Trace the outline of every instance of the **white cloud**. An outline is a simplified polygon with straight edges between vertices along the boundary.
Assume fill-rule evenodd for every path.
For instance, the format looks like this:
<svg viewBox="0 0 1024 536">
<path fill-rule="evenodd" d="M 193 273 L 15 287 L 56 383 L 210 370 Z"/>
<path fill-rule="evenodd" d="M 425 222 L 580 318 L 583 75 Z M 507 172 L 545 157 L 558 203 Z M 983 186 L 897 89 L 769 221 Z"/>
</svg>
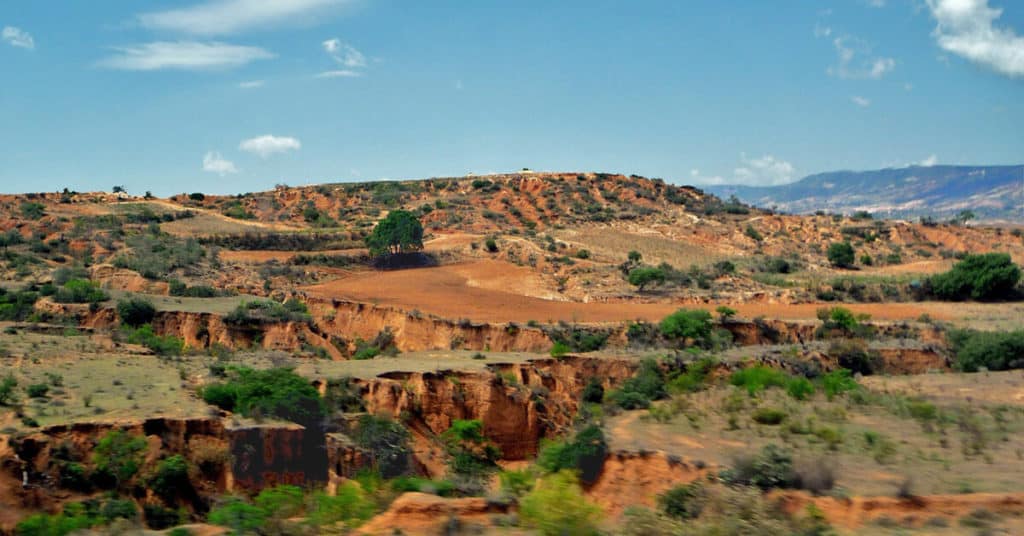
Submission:
<svg viewBox="0 0 1024 536">
<path fill-rule="evenodd" d="M 731 182 L 718 175 L 710 176 L 706 176 L 702 175 L 699 169 L 693 168 L 690 172 L 690 182 L 693 184 L 714 185 L 727 184 Z"/>
<path fill-rule="evenodd" d="M 1010 77 L 1024 77 L 1024 37 L 1018 36 L 1012 28 L 995 27 L 994 22 L 1002 16 L 1002 9 L 990 7 L 987 0 L 927 0 L 927 4 L 938 25 L 933 34 L 939 46 L 946 51 Z"/>
<path fill-rule="evenodd" d="M 930 167 L 936 165 L 937 161 L 937 155 L 933 154 L 919 162 L 919 165 L 925 167 Z"/>
<path fill-rule="evenodd" d="M 273 154 L 285 152 L 291 150 L 297 150 L 301 148 L 301 144 L 298 139 L 291 137 L 280 137 L 272 135 L 264 135 L 242 141 L 239 146 L 241 150 L 255 154 L 263 158 L 267 158 Z"/>
<path fill-rule="evenodd" d="M 234 163 L 223 158 L 219 152 L 211 151 L 205 154 L 203 159 L 202 166 L 203 171 L 215 173 L 222 176 L 239 172 Z"/>
<path fill-rule="evenodd" d="M 832 32 L 832 28 L 828 26 L 824 26 L 816 22 L 814 29 L 814 37 L 827 37 L 831 36 Z"/>
<path fill-rule="evenodd" d="M 265 80 L 253 80 L 251 81 L 244 81 L 239 83 L 237 87 L 244 89 L 250 89 L 257 88 L 261 87 L 265 85 Z"/>
<path fill-rule="evenodd" d="M 327 78 L 350 77 L 361 77 L 363 74 L 357 71 L 346 69 L 339 70 L 326 71 L 319 73 L 314 76 L 316 78 Z"/>
<path fill-rule="evenodd" d="M 340 64 L 346 67 L 353 68 L 360 68 L 366 66 L 366 58 L 362 53 L 352 46 L 342 42 L 337 37 L 323 41 L 322 45 L 325 51 Z"/>
<path fill-rule="evenodd" d="M 833 39 L 833 45 L 836 50 L 838 64 L 828 67 L 827 73 L 842 79 L 880 79 L 895 68 L 896 62 L 893 58 L 885 57 L 870 57 L 871 47 L 862 40 L 848 36 L 840 36 Z"/>
<path fill-rule="evenodd" d="M 235 45 L 219 42 L 206 43 L 190 41 L 179 41 L 175 42 L 154 42 L 114 48 L 118 53 L 98 61 L 99 66 L 113 69 L 147 71 L 165 69 L 194 70 L 238 67 L 257 60 L 274 58 L 274 54 L 258 47 Z"/>
<path fill-rule="evenodd" d="M 858 106 L 863 107 L 867 107 L 871 105 L 871 101 L 867 98 L 861 96 L 855 95 L 851 97 L 851 101 Z"/>
<path fill-rule="evenodd" d="M 10 44 L 10 45 L 31 50 L 35 48 L 34 40 L 31 34 L 19 28 L 11 26 L 5 26 L 2 30 L 2 39 Z"/>
<path fill-rule="evenodd" d="M 255 28 L 263 28 L 279 24 L 293 22 L 314 22 L 332 7 L 349 2 L 346 0 L 210 0 L 188 7 L 141 14 L 137 19 L 142 26 L 153 29 L 166 30 L 197 35 L 224 35 Z"/>
<path fill-rule="evenodd" d="M 733 170 L 736 182 L 747 184 L 768 185 L 784 184 L 792 181 L 795 170 L 793 166 L 788 162 L 767 154 L 759 158 L 748 159 L 745 154 L 740 154 L 743 165 Z"/>
</svg>

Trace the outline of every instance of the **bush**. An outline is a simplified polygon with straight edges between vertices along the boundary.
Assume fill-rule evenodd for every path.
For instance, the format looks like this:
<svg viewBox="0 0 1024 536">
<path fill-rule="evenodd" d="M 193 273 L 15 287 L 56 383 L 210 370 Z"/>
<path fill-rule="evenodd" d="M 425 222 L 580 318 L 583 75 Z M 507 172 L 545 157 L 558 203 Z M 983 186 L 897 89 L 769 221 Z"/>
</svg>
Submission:
<svg viewBox="0 0 1024 536">
<path fill-rule="evenodd" d="M 652 359 L 644 359 L 641 363 L 635 376 L 624 381 L 620 387 L 608 394 L 608 400 L 624 409 L 640 409 L 648 407 L 651 401 L 667 397 L 666 382 L 663 371 L 656 361 Z"/>
<path fill-rule="evenodd" d="M 560 358 L 569 353 L 571 349 L 568 345 L 564 343 L 559 341 L 555 341 L 551 348 L 549 352 L 552 357 L 556 358 Z"/>
<path fill-rule="evenodd" d="M 752 414 L 752 419 L 759 424 L 766 425 L 776 425 L 781 424 L 787 415 L 784 411 L 774 408 L 759 408 Z"/>
<path fill-rule="evenodd" d="M 666 338 L 681 340 L 692 339 L 700 343 L 704 343 L 711 334 L 712 324 L 712 318 L 710 313 L 704 310 L 697 310 L 679 309 L 662 320 L 659 326 L 662 333 Z"/>
<path fill-rule="evenodd" d="M 247 416 L 275 417 L 302 424 L 316 423 L 326 410 L 317 390 L 304 378 L 296 374 L 289 368 L 279 368 L 259 370 L 240 367 L 232 369 L 235 377 L 227 382 L 212 384 L 203 389 L 203 397 L 206 402 L 230 411 L 237 411 Z"/>
<path fill-rule="evenodd" d="M 40 383 L 42 384 L 35 384 L 29 385 L 26 389 L 27 395 L 31 398 L 41 398 L 46 397 L 49 390 L 49 385 Z"/>
<path fill-rule="evenodd" d="M 604 396 L 604 389 L 601 379 L 592 376 L 588 381 L 583 390 L 581 396 L 582 401 L 586 403 L 602 403 Z"/>
<path fill-rule="evenodd" d="M 137 297 L 133 297 L 128 299 L 119 301 L 117 305 L 117 310 L 122 322 L 127 325 L 134 327 L 138 327 L 151 322 L 155 316 L 156 310 L 152 302 L 146 299 Z"/>
<path fill-rule="evenodd" d="M 404 426 L 385 417 L 381 417 L 369 414 L 365 414 L 359 417 L 353 438 L 354 442 L 360 447 L 367 450 L 371 453 L 373 466 L 384 478 L 391 479 L 406 473 L 410 468 L 410 459 L 412 452 L 410 445 L 411 437 L 408 431 Z"/>
<path fill-rule="evenodd" d="M 846 339 L 832 344 L 827 352 L 829 356 L 836 358 L 839 366 L 849 370 L 855 374 L 870 375 L 880 372 L 884 365 L 881 355 L 877 352 L 870 350 L 863 341 L 854 339 Z"/>
<path fill-rule="evenodd" d="M 93 457 L 97 473 L 111 476 L 120 486 L 126 483 L 139 471 L 147 444 L 145 437 L 132 435 L 119 430 L 109 432 L 101 438 L 94 450 Z"/>
<path fill-rule="evenodd" d="M 543 536 L 595 536 L 599 534 L 598 527 L 601 517 L 601 511 L 599 507 L 591 503 L 583 494 L 574 475 L 570 472 L 563 471 L 549 476 L 539 481 L 533 490 L 520 500 L 520 515 L 525 525 L 535 529 Z"/>
<path fill-rule="evenodd" d="M 169 503 L 173 503 L 175 498 L 182 492 L 191 488 L 188 472 L 188 464 L 182 455 L 173 455 L 163 460 L 158 464 L 155 474 L 149 481 L 150 488 L 160 497 Z"/>
<path fill-rule="evenodd" d="M 730 377 L 730 384 L 743 388 L 747 390 L 748 394 L 752 396 L 769 387 L 785 387 L 788 382 L 788 377 L 784 372 L 762 365 L 757 365 L 739 370 L 733 373 Z"/>
<path fill-rule="evenodd" d="M 1021 278 L 1021 269 L 1013 263 L 1009 254 L 1003 253 L 982 254 L 968 255 L 948 272 L 934 276 L 930 280 L 933 292 L 938 298 L 948 300 L 961 300 L 969 298 L 979 300 L 1005 299 L 1009 298 L 1016 284 Z"/>
<path fill-rule="evenodd" d="M 721 476 L 727 483 L 753 486 L 764 490 L 793 487 L 797 480 L 793 467 L 792 458 L 788 451 L 773 444 L 768 444 L 758 455 L 751 457 L 743 457 L 735 459 L 733 468 L 723 472 Z"/>
<path fill-rule="evenodd" d="M 707 494 L 703 486 L 698 481 L 693 483 L 675 486 L 658 497 L 659 508 L 667 515 L 673 518 L 681 520 L 695 519 L 699 517 L 707 502 Z"/>
<path fill-rule="evenodd" d="M 814 395 L 815 389 L 813 383 L 805 377 L 797 377 L 789 380 L 786 386 L 787 393 L 793 398 L 797 400 L 805 400 Z"/>
<path fill-rule="evenodd" d="M 61 303 L 97 303 L 109 299 L 109 295 L 100 288 L 97 283 L 88 280 L 80 279 L 73 279 L 65 283 L 63 287 L 57 290 L 53 297 L 54 301 Z"/>
<path fill-rule="evenodd" d="M 832 243 L 827 250 L 827 257 L 832 266 L 840 268 L 849 268 L 853 266 L 855 261 L 855 250 L 849 242 Z"/>
<path fill-rule="evenodd" d="M 964 372 L 975 372 L 982 368 L 995 371 L 1024 368 L 1024 330 L 1020 330 L 1008 332 L 989 332 L 970 330 L 953 330 L 948 333 L 947 337 L 955 354 L 955 367 Z"/>
<path fill-rule="evenodd" d="M 230 528 L 237 534 L 243 534 L 255 532 L 267 523 L 267 513 L 262 509 L 252 505 L 237 497 L 232 497 L 219 506 L 211 510 L 207 518 L 209 523 Z"/>
<path fill-rule="evenodd" d="M 571 470 L 577 472 L 581 481 L 585 484 L 593 483 L 600 474 L 608 451 L 608 447 L 602 430 L 599 426 L 591 425 L 578 432 L 572 440 L 561 442 L 551 442 L 543 445 L 537 459 L 538 466 L 548 473 L 554 473 L 564 470 Z"/>
<path fill-rule="evenodd" d="M 501 455 L 500 449 L 483 435 L 483 423 L 479 420 L 468 420 L 454 419 L 450 428 L 443 433 L 442 437 L 449 455 L 449 471 L 453 480 L 463 493 L 481 493 L 491 475 L 499 469 L 497 462 Z"/>
<path fill-rule="evenodd" d="M 828 399 L 832 400 L 835 396 L 858 389 L 858 384 L 853 378 L 850 370 L 846 369 L 838 369 L 822 376 L 821 381 L 823 389 Z"/>
<path fill-rule="evenodd" d="M 145 346 L 159 355 L 165 356 L 174 355 L 180 355 L 184 349 L 184 340 L 170 335 L 164 336 L 160 336 L 155 334 L 150 324 L 145 324 L 136 329 L 126 328 L 128 342 Z"/>
<path fill-rule="evenodd" d="M 5 406 L 14 401 L 16 396 L 15 391 L 18 384 L 17 380 L 10 371 L 0 382 L 0 406 Z"/>
<path fill-rule="evenodd" d="M 655 285 L 663 283 L 666 279 L 666 275 L 664 271 L 659 268 L 653 267 L 638 267 L 629 271 L 628 276 L 629 283 L 637 287 L 639 292 L 643 292 L 645 288 L 650 285 Z"/>
</svg>

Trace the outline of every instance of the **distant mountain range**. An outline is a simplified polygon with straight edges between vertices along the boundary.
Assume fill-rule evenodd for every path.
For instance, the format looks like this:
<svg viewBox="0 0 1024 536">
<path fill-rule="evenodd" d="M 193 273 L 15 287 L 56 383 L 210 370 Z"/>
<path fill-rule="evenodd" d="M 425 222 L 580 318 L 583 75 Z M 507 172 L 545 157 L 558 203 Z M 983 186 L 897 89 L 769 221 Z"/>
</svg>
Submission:
<svg viewBox="0 0 1024 536">
<path fill-rule="evenodd" d="M 978 220 L 1024 222 L 1024 165 L 1002 166 L 956 166 L 936 165 L 927 167 L 916 166 L 868 171 L 838 171 L 810 175 L 794 183 L 776 186 L 717 185 L 702 188 L 724 199 L 734 195 L 744 202 L 765 208 L 775 207 L 779 211 L 801 214 L 810 213 L 820 210 L 843 213 L 865 210 L 885 217 L 910 219 L 925 215 L 944 220 L 964 210 L 973 210 Z"/>
</svg>

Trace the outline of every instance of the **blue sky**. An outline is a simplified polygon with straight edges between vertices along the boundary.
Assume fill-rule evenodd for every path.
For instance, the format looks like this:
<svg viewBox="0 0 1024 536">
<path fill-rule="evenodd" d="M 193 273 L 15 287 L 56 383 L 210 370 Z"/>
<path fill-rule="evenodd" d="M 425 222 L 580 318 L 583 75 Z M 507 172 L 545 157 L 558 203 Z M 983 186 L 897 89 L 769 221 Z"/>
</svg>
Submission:
<svg viewBox="0 0 1024 536">
<path fill-rule="evenodd" d="M 635 173 L 681 183 L 781 184 L 818 171 L 891 167 L 918 163 L 1019 164 L 1024 160 L 1024 3 L 1009 0 L 595 1 L 222 0 L 140 1 L 9 0 L 0 4 L 0 191 L 107 190 L 114 185 L 165 195 L 189 191 L 233 193 L 316 182 L 430 177 L 531 169 Z"/>
</svg>

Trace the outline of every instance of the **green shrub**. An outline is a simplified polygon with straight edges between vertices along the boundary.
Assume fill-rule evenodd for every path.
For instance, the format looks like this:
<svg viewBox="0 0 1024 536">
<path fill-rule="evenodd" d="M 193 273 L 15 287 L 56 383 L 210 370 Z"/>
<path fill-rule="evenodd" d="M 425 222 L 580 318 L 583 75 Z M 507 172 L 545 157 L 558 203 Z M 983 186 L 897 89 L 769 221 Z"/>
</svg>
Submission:
<svg viewBox="0 0 1024 536">
<path fill-rule="evenodd" d="M 663 283 L 666 278 L 665 272 L 659 268 L 653 267 L 638 267 L 629 271 L 628 276 L 628 280 L 630 284 L 636 286 L 640 292 L 644 291 L 645 287 L 652 285 L 657 285 Z"/>
<path fill-rule="evenodd" d="M 184 341 L 171 335 L 161 336 L 154 333 L 152 325 L 145 324 L 135 329 L 126 328 L 128 342 L 145 346 L 159 355 L 165 356 L 174 355 L 180 355 L 184 349 Z"/>
<path fill-rule="evenodd" d="M 671 392 L 676 393 L 696 392 L 704 388 L 708 377 L 717 364 L 717 360 L 711 357 L 705 357 L 687 364 L 684 372 L 671 379 L 668 383 L 668 387 Z"/>
<path fill-rule="evenodd" d="M 1009 254 L 1005 253 L 968 254 L 948 272 L 934 276 L 930 280 L 933 293 L 940 299 L 951 300 L 961 300 L 969 298 L 977 300 L 1008 299 L 1011 295 L 1017 282 L 1021 279 L 1021 269 L 1013 263 Z"/>
<path fill-rule="evenodd" d="M 969 330 L 953 330 L 947 333 L 947 337 L 955 354 L 955 367 L 965 372 L 975 372 L 982 368 L 995 371 L 1024 368 L 1024 330 L 1019 330 L 1007 332 L 996 332 Z"/>
<path fill-rule="evenodd" d="M 562 442 L 549 442 L 543 445 L 537 459 L 538 466 L 548 473 L 553 473 L 563 470 L 575 470 L 584 484 L 589 484 L 595 481 L 600 474 L 608 451 L 608 447 L 602 430 L 599 426 L 590 425 L 580 431 L 570 440 Z"/>
<path fill-rule="evenodd" d="M 137 297 L 133 297 L 128 299 L 118 301 L 117 310 L 122 322 L 128 326 L 137 327 L 151 322 L 155 316 L 156 310 L 152 302 L 146 299 Z"/>
<path fill-rule="evenodd" d="M 380 473 L 383 478 L 394 478 L 407 472 L 410 468 L 410 461 L 412 450 L 410 445 L 411 437 L 407 429 L 401 424 L 385 417 L 365 414 L 360 416 L 352 438 L 357 445 L 371 453 L 373 466 Z"/>
<path fill-rule="evenodd" d="M 262 509 L 246 502 L 242 498 L 231 497 L 219 506 L 212 509 L 206 517 L 209 523 L 230 528 L 236 534 L 243 534 L 255 532 L 267 523 L 267 513 Z"/>
<path fill-rule="evenodd" d="M 360 485 L 351 481 L 349 481 L 338 485 L 334 497 L 323 492 L 318 492 L 313 495 L 311 508 L 308 514 L 309 522 L 316 527 L 327 526 L 342 522 L 348 527 L 355 527 L 372 517 L 376 509 L 375 503 L 366 494 Z"/>
<path fill-rule="evenodd" d="M 40 220 L 45 214 L 45 207 L 43 204 L 35 202 L 26 202 L 21 203 L 19 207 L 22 216 L 27 219 L 34 220 Z"/>
<path fill-rule="evenodd" d="M 787 416 L 784 411 L 774 408 L 766 408 L 758 408 L 752 415 L 752 419 L 759 424 L 766 425 L 780 425 Z"/>
<path fill-rule="evenodd" d="M 749 223 L 745 229 L 745 235 L 757 242 L 763 241 L 763 235 L 755 228 Z"/>
<path fill-rule="evenodd" d="M 520 500 L 520 515 L 525 525 L 536 530 L 543 536 L 595 536 L 599 534 L 598 525 L 601 519 L 601 510 L 584 496 L 572 472 L 563 471 L 549 476 L 539 481 L 533 490 Z"/>
<path fill-rule="evenodd" d="M 109 295 L 100 288 L 97 283 L 88 280 L 80 279 L 71 279 L 63 287 L 57 290 L 53 297 L 54 301 L 61 303 L 97 303 L 109 299 Z"/>
<path fill-rule="evenodd" d="M 582 401 L 586 403 L 601 403 L 603 400 L 605 391 L 601 379 L 592 376 L 588 381 L 583 390 L 581 396 Z"/>
<path fill-rule="evenodd" d="M 805 400 L 814 395 L 815 389 L 813 383 L 805 377 L 796 377 L 789 380 L 786 386 L 787 393 L 793 398 L 797 400 Z"/>
<path fill-rule="evenodd" d="M 0 406 L 5 406 L 14 401 L 16 397 L 15 390 L 18 384 L 17 380 L 10 371 L 7 374 L 0 383 Z"/>
<path fill-rule="evenodd" d="M 529 492 L 533 487 L 535 483 L 535 477 L 533 472 L 529 468 L 521 470 L 506 470 L 499 473 L 499 482 L 502 491 L 509 496 L 518 498 Z"/>
<path fill-rule="evenodd" d="M 625 409 L 640 409 L 648 407 L 651 401 L 667 397 L 666 381 L 663 371 L 656 361 L 652 359 L 646 359 L 641 362 L 635 375 L 623 382 L 621 386 L 607 395 L 609 401 Z"/>
<path fill-rule="evenodd" d="M 549 352 L 552 357 L 556 358 L 560 358 L 564 356 L 569 353 L 571 349 L 568 345 L 564 343 L 559 341 L 555 341 L 551 348 Z"/>
<path fill-rule="evenodd" d="M 325 407 L 317 390 L 304 378 L 296 374 L 289 368 L 278 368 L 259 370 L 240 367 L 232 369 L 235 377 L 227 382 L 207 386 L 203 391 L 204 400 L 208 403 L 217 405 L 223 409 L 240 412 L 247 416 L 275 417 L 299 423 L 310 423 L 318 421 L 325 411 Z"/>
<path fill-rule="evenodd" d="M 128 482 L 138 471 L 142 462 L 147 443 L 144 437 L 129 434 L 119 430 L 109 432 L 100 439 L 93 452 L 93 460 L 98 474 L 111 476 L 119 486 Z"/>
<path fill-rule="evenodd" d="M 167 502 L 172 503 L 179 494 L 191 488 L 188 473 L 188 464 L 182 455 L 173 455 L 163 460 L 158 464 L 155 474 L 149 481 L 149 486 L 156 494 Z"/>
<path fill-rule="evenodd" d="M 441 435 L 450 458 L 449 463 L 450 475 L 462 492 L 473 493 L 482 492 L 491 475 L 499 469 L 497 462 L 501 455 L 500 449 L 483 435 L 483 423 L 479 420 L 468 420 L 454 419 L 450 428 Z"/>
<path fill-rule="evenodd" d="M 839 369 L 821 376 L 822 387 L 828 399 L 831 400 L 836 396 L 848 392 L 857 390 L 859 387 L 856 381 L 853 379 L 851 371 L 847 369 Z"/>
<path fill-rule="evenodd" d="M 662 333 L 666 338 L 681 340 L 692 339 L 700 343 L 704 342 L 711 335 L 712 323 L 711 314 L 704 310 L 695 310 L 679 309 L 662 320 L 659 326 Z"/>
<path fill-rule="evenodd" d="M 797 476 L 794 471 L 791 454 L 786 450 L 773 444 L 769 444 L 763 448 L 760 453 L 752 457 L 740 457 L 735 460 L 732 468 L 721 473 L 722 479 L 728 483 L 753 486 L 765 490 L 777 488 L 791 488 L 797 481 Z"/>
<path fill-rule="evenodd" d="M 27 395 L 31 398 L 41 398 L 45 397 L 49 391 L 49 386 L 46 384 L 40 383 L 42 384 L 35 384 L 29 385 L 26 389 Z"/>
<path fill-rule="evenodd" d="M 706 491 L 701 483 L 697 482 L 675 486 L 658 497 L 659 508 L 667 515 L 675 519 L 686 520 L 698 518 L 703 510 L 708 500 Z"/>
<path fill-rule="evenodd" d="M 832 266 L 840 268 L 849 268 L 853 266 L 855 261 L 855 250 L 849 242 L 841 242 L 839 243 L 832 243 L 827 250 L 827 257 Z"/>
<path fill-rule="evenodd" d="M 452 496 L 456 491 L 456 487 L 452 482 L 445 480 L 434 480 L 411 476 L 401 476 L 390 481 L 391 489 L 399 493 L 408 492 L 418 492 L 431 494 L 441 496 Z M 506 489 L 505 484 L 504 475 L 510 471 L 503 471 L 500 476 L 502 484 L 502 490 Z M 510 473 L 519 473 L 514 471 Z"/>
<path fill-rule="evenodd" d="M 738 370 L 731 375 L 729 380 L 732 385 L 746 389 L 748 393 L 752 396 L 769 387 L 785 387 L 788 382 L 788 377 L 784 372 L 762 365 L 758 365 Z"/>
<path fill-rule="evenodd" d="M 305 499 L 303 491 L 300 487 L 292 485 L 279 485 L 263 489 L 254 499 L 255 506 L 264 512 L 267 517 L 279 519 L 285 519 L 297 516 L 303 512 Z"/>
</svg>

